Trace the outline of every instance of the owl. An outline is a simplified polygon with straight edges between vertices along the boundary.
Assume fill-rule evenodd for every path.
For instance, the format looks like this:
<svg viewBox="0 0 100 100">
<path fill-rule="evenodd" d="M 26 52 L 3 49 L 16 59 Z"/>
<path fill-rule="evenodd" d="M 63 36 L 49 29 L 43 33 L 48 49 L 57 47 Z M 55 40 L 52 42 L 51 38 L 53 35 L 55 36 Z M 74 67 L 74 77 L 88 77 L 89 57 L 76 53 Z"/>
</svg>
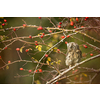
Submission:
<svg viewBox="0 0 100 100">
<path fill-rule="evenodd" d="M 70 69 L 71 67 L 72 66 L 76 64 L 76 63 L 80 62 L 80 61 L 82 57 L 82 53 L 80 49 L 79 50 L 79 45 L 78 44 L 74 42 L 69 42 L 71 43 L 67 43 L 67 50 L 65 63 L 67 67 L 68 65 Z"/>
</svg>

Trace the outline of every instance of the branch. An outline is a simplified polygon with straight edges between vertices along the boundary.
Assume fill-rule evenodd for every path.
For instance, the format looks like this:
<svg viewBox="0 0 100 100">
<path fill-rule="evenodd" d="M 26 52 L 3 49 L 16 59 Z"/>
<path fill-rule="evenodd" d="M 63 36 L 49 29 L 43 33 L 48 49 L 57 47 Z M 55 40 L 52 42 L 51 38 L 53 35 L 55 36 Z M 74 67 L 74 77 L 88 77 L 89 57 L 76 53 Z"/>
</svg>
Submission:
<svg viewBox="0 0 100 100">
<path fill-rule="evenodd" d="M 100 57 L 100 53 L 99 55 L 94 56 L 87 59 L 79 63 L 78 63 L 70 68 L 64 71 L 57 76 L 53 79 L 46 83 L 46 84 L 50 84 L 51 83 L 52 85 L 52 82 L 58 79 L 65 74 L 78 66 L 86 62 L 96 58 L 99 57 Z"/>
<path fill-rule="evenodd" d="M 37 62 L 35 61 L 21 60 L 18 60 L 14 61 L 8 64 L 3 65 L 5 66 L 0 67 L 0 69 L 2 69 L 7 66 L 13 64 L 17 62 L 26 62 L 33 63 L 31 62 L 38 63 L 39 63 L 43 65 L 47 65 L 48 64 L 38 62 L 37 60 Z"/>
</svg>

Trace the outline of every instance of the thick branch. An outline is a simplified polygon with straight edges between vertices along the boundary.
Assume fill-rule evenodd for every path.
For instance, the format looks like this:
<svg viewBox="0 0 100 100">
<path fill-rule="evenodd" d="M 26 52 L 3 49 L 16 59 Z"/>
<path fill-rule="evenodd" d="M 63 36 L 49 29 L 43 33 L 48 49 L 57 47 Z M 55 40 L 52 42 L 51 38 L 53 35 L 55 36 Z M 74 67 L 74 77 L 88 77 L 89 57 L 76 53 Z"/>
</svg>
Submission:
<svg viewBox="0 0 100 100">
<path fill-rule="evenodd" d="M 94 59 L 98 57 L 100 57 L 100 53 L 99 55 L 94 56 L 87 59 L 75 65 L 68 69 L 64 71 L 54 78 L 45 84 L 50 84 L 54 81 L 58 79 L 65 74 L 78 66 L 90 60 Z"/>
</svg>

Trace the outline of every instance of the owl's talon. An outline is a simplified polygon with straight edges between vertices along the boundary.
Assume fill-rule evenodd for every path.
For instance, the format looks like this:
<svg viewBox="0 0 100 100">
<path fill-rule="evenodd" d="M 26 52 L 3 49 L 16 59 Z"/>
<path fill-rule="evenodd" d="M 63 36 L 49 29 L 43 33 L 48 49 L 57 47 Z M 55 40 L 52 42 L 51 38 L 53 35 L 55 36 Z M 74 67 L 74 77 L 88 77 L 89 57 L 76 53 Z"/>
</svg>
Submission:
<svg viewBox="0 0 100 100">
<path fill-rule="evenodd" d="M 77 63 L 74 65 L 77 66 L 79 64 Z"/>
<path fill-rule="evenodd" d="M 69 66 L 69 70 L 71 67 L 72 66 Z"/>
</svg>

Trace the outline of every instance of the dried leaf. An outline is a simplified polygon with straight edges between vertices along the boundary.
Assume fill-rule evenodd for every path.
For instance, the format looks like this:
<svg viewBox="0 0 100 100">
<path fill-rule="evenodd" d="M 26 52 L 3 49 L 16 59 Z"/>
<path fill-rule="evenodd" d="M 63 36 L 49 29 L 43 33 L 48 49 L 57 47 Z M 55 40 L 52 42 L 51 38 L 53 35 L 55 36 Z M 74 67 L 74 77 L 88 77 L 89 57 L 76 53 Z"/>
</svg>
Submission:
<svg viewBox="0 0 100 100">
<path fill-rule="evenodd" d="M 58 60 L 58 64 L 62 63 L 61 62 L 61 60 Z"/>
<path fill-rule="evenodd" d="M 82 73 L 86 78 L 87 76 L 87 74 L 83 73 Z"/>
<path fill-rule="evenodd" d="M 36 84 L 40 84 L 42 83 L 38 80 L 36 80 L 35 82 Z"/>
<path fill-rule="evenodd" d="M 41 47 L 38 47 L 38 50 L 41 51 Z"/>
<path fill-rule="evenodd" d="M 42 35 L 44 33 L 39 33 L 38 36 Z"/>
<path fill-rule="evenodd" d="M 38 62 L 37 58 L 36 60 L 35 58 L 35 62 Z"/>
<path fill-rule="evenodd" d="M 22 46 L 20 49 L 21 54 L 23 52 L 23 48 L 26 46 Z"/>
<path fill-rule="evenodd" d="M 47 61 L 46 62 L 49 66 L 49 61 Z"/>
<path fill-rule="evenodd" d="M 53 50 L 55 53 L 57 51 L 57 47 L 54 47 Z"/>
<path fill-rule="evenodd" d="M 0 25 L 0 28 L 2 28 L 2 25 Z"/>
<path fill-rule="evenodd" d="M 6 66 L 7 71 L 9 68 L 9 66 Z"/>
<path fill-rule="evenodd" d="M 35 59 L 33 56 L 32 59 Z"/>
<path fill-rule="evenodd" d="M 53 63 L 52 61 L 51 65 L 55 64 Z"/>
<path fill-rule="evenodd" d="M 46 59 L 50 62 L 51 61 L 51 57 L 49 57 Z"/>
<path fill-rule="evenodd" d="M 54 37 L 52 38 L 57 39 L 58 37 L 58 35 L 56 34 L 52 36 Z"/>
<path fill-rule="evenodd" d="M 40 51 L 42 50 L 42 45 L 37 45 L 36 48 L 37 49 Z"/>
<path fill-rule="evenodd" d="M 54 43 L 48 43 L 48 46 L 50 46 L 45 48 L 48 50 L 49 50 L 51 46 L 52 48 L 53 44 Z"/>
</svg>

